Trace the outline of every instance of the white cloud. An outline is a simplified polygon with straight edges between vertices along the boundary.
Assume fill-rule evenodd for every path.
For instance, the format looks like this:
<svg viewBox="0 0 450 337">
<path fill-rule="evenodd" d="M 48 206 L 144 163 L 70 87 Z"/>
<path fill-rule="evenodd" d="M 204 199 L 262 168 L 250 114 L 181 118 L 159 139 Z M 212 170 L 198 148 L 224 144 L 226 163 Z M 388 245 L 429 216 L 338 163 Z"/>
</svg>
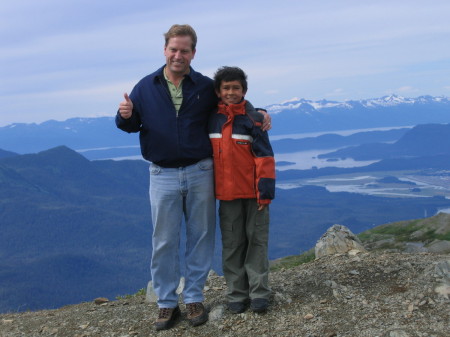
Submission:
<svg viewBox="0 0 450 337">
<path fill-rule="evenodd" d="M 420 91 L 418 89 L 411 86 L 404 86 L 399 88 L 394 92 L 403 93 L 416 93 Z"/>
<path fill-rule="evenodd" d="M 331 97 L 335 98 L 337 97 L 341 97 L 345 95 L 346 95 L 345 90 L 341 88 L 337 88 L 326 94 L 324 95 L 327 97 Z"/>
<path fill-rule="evenodd" d="M 275 95 L 279 93 L 279 90 L 275 89 L 269 89 L 271 90 L 266 90 L 264 93 L 268 95 Z"/>
</svg>

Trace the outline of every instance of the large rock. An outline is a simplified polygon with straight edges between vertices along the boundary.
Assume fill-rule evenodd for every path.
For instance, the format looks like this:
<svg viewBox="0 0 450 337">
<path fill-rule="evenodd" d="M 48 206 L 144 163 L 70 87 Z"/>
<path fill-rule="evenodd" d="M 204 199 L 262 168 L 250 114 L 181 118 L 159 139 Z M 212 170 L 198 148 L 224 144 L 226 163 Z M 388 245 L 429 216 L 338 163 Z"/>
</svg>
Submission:
<svg viewBox="0 0 450 337">
<path fill-rule="evenodd" d="M 156 303 L 158 300 L 158 298 L 155 292 L 154 293 L 153 282 L 151 281 L 149 281 L 147 286 L 146 297 L 146 301 L 150 303 Z M 176 291 L 176 292 L 179 296 L 183 291 L 185 283 L 185 279 L 186 278 L 182 277 L 180 279 L 179 285 Z"/>
<path fill-rule="evenodd" d="M 427 245 L 427 247 L 428 251 L 432 253 L 442 254 L 446 254 L 450 253 L 450 241 L 440 240 L 436 240 Z"/>
<path fill-rule="evenodd" d="M 328 255 L 332 255 L 346 253 L 352 250 L 362 252 L 366 252 L 366 250 L 363 246 L 361 242 L 347 227 L 340 225 L 334 225 L 327 230 L 327 232 L 317 241 L 315 248 L 315 254 L 316 258 L 320 258 Z"/>
</svg>

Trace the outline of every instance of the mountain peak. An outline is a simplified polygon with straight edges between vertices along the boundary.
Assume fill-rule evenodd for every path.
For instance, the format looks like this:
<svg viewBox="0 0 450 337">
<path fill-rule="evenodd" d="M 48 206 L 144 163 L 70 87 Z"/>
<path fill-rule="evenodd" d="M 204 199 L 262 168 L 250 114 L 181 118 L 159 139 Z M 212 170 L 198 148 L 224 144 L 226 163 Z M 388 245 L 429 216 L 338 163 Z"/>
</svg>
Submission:
<svg viewBox="0 0 450 337">
<path fill-rule="evenodd" d="M 34 176 L 35 172 L 39 172 L 44 171 L 53 172 L 54 176 L 62 174 L 76 177 L 83 176 L 83 174 L 91 173 L 94 169 L 92 166 L 90 161 L 75 151 L 65 146 L 59 146 L 34 154 L 18 155 L 1 159 L 2 163 L 11 168 L 12 168 L 25 175 Z"/>
<path fill-rule="evenodd" d="M 72 165 L 76 163 L 82 163 L 86 164 L 90 161 L 77 152 L 64 145 L 62 145 L 43 151 L 36 153 L 36 157 L 54 164 Z"/>
<path fill-rule="evenodd" d="M 0 149 L 0 159 L 3 158 L 12 157 L 18 155 L 17 153 Z"/>
</svg>

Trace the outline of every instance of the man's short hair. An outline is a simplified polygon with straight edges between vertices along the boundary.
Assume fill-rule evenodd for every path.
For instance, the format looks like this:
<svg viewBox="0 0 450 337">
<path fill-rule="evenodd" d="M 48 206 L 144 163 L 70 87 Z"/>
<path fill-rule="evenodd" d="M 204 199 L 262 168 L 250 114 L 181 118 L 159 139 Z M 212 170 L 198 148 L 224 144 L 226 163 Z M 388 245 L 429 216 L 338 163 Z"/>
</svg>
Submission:
<svg viewBox="0 0 450 337">
<path fill-rule="evenodd" d="M 219 68 L 216 72 L 214 76 L 214 87 L 217 92 L 220 91 L 221 82 L 239 81 L 243 88 L 243 92 L 246 93 L 248 85 L 247 84 L 247 76 L 243 70 L 238 67 L 223 66 Z"/>
<path fill-rule="evenodd" d="M 164 34 L 165 40 L 165 46 L 167 46 L 170 38 L 176 37 L 179 36 L 190 36 L 192 41 L 192 51 L 195 51 L 196 46 L 197 42 L 197 36 L 195 31 L 190 25 L 186 24 L 183 25 L 175 24 L 171 26 L 171 28 Z"/>
</svg>

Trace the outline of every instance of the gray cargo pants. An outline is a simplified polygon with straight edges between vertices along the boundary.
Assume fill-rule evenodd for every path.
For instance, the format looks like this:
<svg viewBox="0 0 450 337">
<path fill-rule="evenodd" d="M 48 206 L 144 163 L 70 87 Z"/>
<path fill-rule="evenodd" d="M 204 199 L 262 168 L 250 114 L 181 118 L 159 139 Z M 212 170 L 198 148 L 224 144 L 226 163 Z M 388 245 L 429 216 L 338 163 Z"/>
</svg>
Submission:
<svg viewBox="0 0 450 337">
<path fill-rule="evenodd" d="M 260 211 L 257 210 L 258 206 L 256 199 L 237 199 L 230 201 L 220 201 L 219 213 L 222 238 L 222 260 L 224 276 L 228 287 L 227 298 L 229 302 L 242 302 L 248 299 L 263 298 L 268 300 L 271 292 L 268 284 L 268 274 L 269 270 L 268 253 L 269 218 L 269 206 Z"/>
</svg>

